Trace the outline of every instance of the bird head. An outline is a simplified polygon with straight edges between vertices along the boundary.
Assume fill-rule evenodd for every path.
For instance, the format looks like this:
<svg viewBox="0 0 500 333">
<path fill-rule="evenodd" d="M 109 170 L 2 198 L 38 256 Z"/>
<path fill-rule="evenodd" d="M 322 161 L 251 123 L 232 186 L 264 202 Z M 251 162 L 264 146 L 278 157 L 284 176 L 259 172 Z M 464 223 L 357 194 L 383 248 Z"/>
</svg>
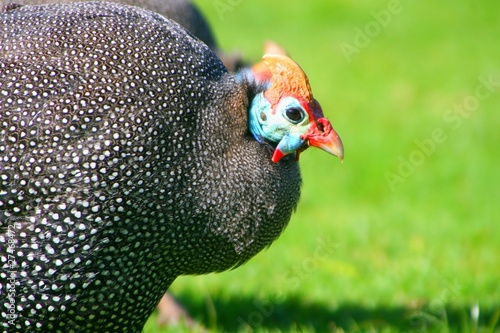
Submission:
<svg viewBox="0 0 500 333">
<path fill-rule="evenodd" d="M 281 54 L 265 54 L 262 62 L 268 70 L 267 75 L 254 76 L 258 82 L 260 77 L 266 78 L 266 90 L 256 95 L 251 104 L 249 115 L 249 127 L 254 137 L 260 142 L 267 142 L 277 145 L 271 159 L 276 163 L 286 155 L 294 153 L 297 159 L 302 151 L 311 146 L 317 147 L 343 160 L 343 146 L 340 138 L 331 125 L 329 120 L 325 118 L 320 105 L 313 97 L 307 76 L 295 62 L 285 55 Z"/>
</svg>

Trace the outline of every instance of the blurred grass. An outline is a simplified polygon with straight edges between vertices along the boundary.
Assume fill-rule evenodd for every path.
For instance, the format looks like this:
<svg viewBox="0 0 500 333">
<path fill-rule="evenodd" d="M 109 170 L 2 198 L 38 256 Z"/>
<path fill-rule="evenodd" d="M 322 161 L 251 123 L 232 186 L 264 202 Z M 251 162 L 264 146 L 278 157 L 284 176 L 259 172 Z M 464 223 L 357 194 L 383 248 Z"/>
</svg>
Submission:
<svg viewBox="0 0 500 333">
<path fill-rule="evenodd" d="M 345 143 L 346 158 L 344 164 L 320 151 L 309 150 L 300 157 L 304 181 L 301 202 L 286 231 L 271 247 L 240 268 L 220 274 L 197 277 L 180 277 L 170 289 L 186 306 L 195 319 L 213 331 L 301 332 L 500 332 L 498 317 L 500 313 L 500 233 L 498 208 L 500 196 L 500 156 L 498 147 L 500 136 L 500 86 L 474 110 L 455 128 L 443 118 L 445 112 L 474 95 L 480 77 L 494 76 L 500 82 L 500 24 L 497 4 L 493 2 L 465 0 L 432 2 L 400 1 L 401 12 L 391 16 L 386 27 L 369 39 L 369 43 L 348 61 L 341 48 L 342 43 L 354 44 L 357 28 L 363 30 L 374 18 L 372 12 L 388 9 L 388 1 L 318 1 L 207 1 L 198 3 L 210 22 L 223 50 L 240 50 L 251 62 L 261 58 L 263 41 L 270 39 L 283 45 L 308 74 L 315 95 Z M 397 175 L 401 157 L 406 160 L 419 149 L 415 142 L 430 139 L 435 128 L 441 128 L 446 138 L 412 173 L 391 187 L 386 178 L 388 172 Z M 157 329 L 154 314 L 144 332 L 189 331 L 185 328 Z M 477 324 L 471 317 L 471 308 L 476 304 L 480 310 Z M 228 6 L 223 14 L 215 5 L 222 3 Z"/>
</svg>

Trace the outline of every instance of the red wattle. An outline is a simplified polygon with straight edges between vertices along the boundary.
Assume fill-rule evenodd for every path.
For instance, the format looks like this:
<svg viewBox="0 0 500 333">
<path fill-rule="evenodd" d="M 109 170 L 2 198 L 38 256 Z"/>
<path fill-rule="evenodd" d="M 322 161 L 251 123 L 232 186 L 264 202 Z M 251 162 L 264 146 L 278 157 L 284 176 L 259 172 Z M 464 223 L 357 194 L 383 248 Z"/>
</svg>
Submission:
<svg viewBox="0 0 500 333">
<path fill-rule="evenodd" d="M 276 163 L 280 160 L 285 156 L 278 148 L 276 148 L 273 154 L 272 158 L 272 162 Z"/>
</svg>

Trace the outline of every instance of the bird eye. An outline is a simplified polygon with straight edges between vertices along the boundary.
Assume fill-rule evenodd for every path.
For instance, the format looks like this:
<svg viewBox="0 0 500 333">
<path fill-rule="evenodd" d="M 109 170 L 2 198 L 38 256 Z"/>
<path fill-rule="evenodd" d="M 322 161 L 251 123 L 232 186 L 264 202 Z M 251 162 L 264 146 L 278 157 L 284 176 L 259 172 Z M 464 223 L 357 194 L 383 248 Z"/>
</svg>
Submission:
<svg viewBox="0 0 500 333">
<path fill-rule="evenodd" d="M 264 123 L 267 119 L 267 117 L 265 113 L 263 112 L 261 112 L 260 114 L 260 118 Z"/>
<path fill-rule="evenodd" d="M 295 107 L 291 107 L 293 108 L 288 108 L 285 113 L 285 114 L 288 119 L 289 120 L 294 123 L 299 123 L 303 120 L 305 116 L 303 110 L 299 108 Z"/>
</svg>

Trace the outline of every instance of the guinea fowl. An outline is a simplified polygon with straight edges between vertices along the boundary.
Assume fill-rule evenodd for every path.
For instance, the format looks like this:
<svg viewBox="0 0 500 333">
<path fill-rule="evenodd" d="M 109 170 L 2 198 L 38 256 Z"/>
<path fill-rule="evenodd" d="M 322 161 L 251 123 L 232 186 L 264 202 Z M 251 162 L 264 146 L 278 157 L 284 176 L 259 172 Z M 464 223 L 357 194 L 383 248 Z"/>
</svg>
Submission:
<svg viewBox="0 0 500 333">
<path fill-rule="evenodd" d="M 128 5 L 134 5 L 160 14 L 179 23 L 186 29 L 192 33 L 207 45 L 210 49 L 214 51 L 229 71 L 233 71 L 243 67 L 243 62 L 241 56 L 238 52 L 228 53 L 220 51 L 207 21 L 195 4 L 188 0 L 111 0 L 115 2 Z M 171 296 L 166 294 L 159 303 L 157 308 L 158 316 L 158 324 L 161 326 L 168 324 L 174 324 L 179 322 L 181 316 L 185 317 L 184 321 L 194 327 L 194 322 L 178 302 Z M 66 3 L 77 2 L 77 0 L 15 0 L 15 4 L 36 5 L 54 3 Z M 0 0 L 0 7 L 3 1 Z"/>
<path fill-rule="evenodd" d="M 136 332 L 140 330 L 163 294 L 177 276 L 221 271 L 241 265 L 277 238 L 287 224 L 298 201 L 301 181 L 296 156 L 309 145 L 315 145 L 342 157 L 342 144 L 311 94 L 307 79 L 298 66 L 283 56 L 267 56 L 272 81 L 264 82 L 230 74 L 211 50 L 176 23 L 149 11 L 111 3 L 75 3 L 66 5 L 7 7 L 0 16 L 0 181 L 1 264 L 0 282 L 2 327 L 5 331 L 96 332 Z M 251 106 L 257 96 L 263 96 L 258 104 L 275 126 L 249 131 L 248 115 L 256 112 Z M 288 104 L 302 117 L 299 122 L 285 128 L 278 116 L 288 117 Z M 279 147 L 283 140 L 291 144 Z"/>
</svg>

